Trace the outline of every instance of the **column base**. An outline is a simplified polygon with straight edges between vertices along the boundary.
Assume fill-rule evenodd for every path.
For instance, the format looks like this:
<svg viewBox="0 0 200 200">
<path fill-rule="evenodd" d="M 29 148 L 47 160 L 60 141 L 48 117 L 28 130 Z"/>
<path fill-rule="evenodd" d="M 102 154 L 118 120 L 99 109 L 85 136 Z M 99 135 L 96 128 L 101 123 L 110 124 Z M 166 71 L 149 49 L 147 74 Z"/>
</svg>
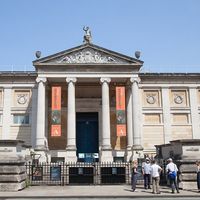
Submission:
<svg viewBox="0 0 200 200">
<path fill-rule="evenodd" d="M 102 149 L 101 152 L 100 162 L 113 162 L 112 149 L 110 148 L 106 148 L 108 149 Z"/>
<path fill-rule="evenodd" d="M 132 161 L 133 154 L 132 147 L 133 146 L 127 146 L 125 157 L 126 161 L 128 162 Z"/>
<path fill-rule="evenodd" d="M 133 157 L 132 155 L 132 160 L 137 160 L 139 158 L 144 158 L 144 154 L 143 151 L 133 151 L 133 155 L 132 153 Z"/>
<path fill-rule="evenodd" d="M 143 147 L 140 145 L 133 145 L 132 148 L 132 150 L 137 151 L 143 151 Z"/>
<path fill-rule="evenodd" d="M 35 151 L 47 151 L 48 150 L 47 147 L 46 147 L 43 145 L 38 145 L 35 147 Z"/>
<path fill-rule="evenodd" d="M 74 146 L 68 146 L 66 149 L 66 162 L 77 162 L 76 147 Z"/>
<path fill-rule="evenodd" d="M 34 152 L 32 156 L 34 156 L 34 159 L 38 159 L 40 163 L 41 162 L 50 162 L 50 155 L 48 154 L 48 150 L 45 148 L 38 148 L 34 149 Z"/>
<path fill-rule="evenodd" d="M 131 147 L 132 146 L 128 146 L 126 152 L 126 156 L 127 162 L 134 161 L 132 160 L 137 160 L 138 158 L 142 158 L 144 157 L 143 148 L 141 145 L 134 145 Z"/>
</svg>

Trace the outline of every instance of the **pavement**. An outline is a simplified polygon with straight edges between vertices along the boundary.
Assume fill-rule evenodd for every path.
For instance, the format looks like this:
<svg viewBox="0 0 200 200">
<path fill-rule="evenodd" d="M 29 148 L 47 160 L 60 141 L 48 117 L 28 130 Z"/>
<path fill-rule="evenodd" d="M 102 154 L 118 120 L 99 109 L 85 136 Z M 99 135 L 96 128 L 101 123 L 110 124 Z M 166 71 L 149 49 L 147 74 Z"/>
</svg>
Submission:
<svg viewBox="0 0 200 200">
<path fill-rule="evenodd" d="M 32 186 L 20 191 L 16 192 L 0 192 L 0 199 L 11 198 L 25 198 L 23 197 L 30 198 L 50 198 L 48 197 L 55 198 L 126 198 L 135 197 L 139 198 L 156 197 L 162 198 L 161 197 L 167 198 L 170 197 L 174 198 L 179 197 L 195 197 L 199 198 L 200 196 L 200 192 L 199 194 L 197 190 L 180 190 L 180 191 L 179 195 L 178 193 L 172 194 L 170 188 L 166 187 L 160 187 L 161 194 L 152 194 L 152 190 L 145 190 L 142 186 L 138 186 L 135 192 L 132 192 L 130 185 L 103 185 L 73 186 L 70 185 L 66 186 Z"/>
</svg>

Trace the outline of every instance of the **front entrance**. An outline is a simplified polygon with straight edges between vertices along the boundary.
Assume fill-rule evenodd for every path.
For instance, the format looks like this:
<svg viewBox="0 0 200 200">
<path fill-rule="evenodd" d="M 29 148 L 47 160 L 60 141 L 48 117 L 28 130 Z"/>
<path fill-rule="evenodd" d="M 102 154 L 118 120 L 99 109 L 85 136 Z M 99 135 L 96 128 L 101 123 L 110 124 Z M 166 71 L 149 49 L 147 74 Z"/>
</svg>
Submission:
<svg viewBox="0 0 200 200">
<path fill-rule="evenodd" d="M 89 113 L 82 112 L 80 113 L 76 113 L 76 141 L 77 153 L 77 157 L 79 162 L 98 162 L 99 160 L 99 140 L 98 121 L 98 114 L 97 112 L 93 112 Z"/>
</svg>

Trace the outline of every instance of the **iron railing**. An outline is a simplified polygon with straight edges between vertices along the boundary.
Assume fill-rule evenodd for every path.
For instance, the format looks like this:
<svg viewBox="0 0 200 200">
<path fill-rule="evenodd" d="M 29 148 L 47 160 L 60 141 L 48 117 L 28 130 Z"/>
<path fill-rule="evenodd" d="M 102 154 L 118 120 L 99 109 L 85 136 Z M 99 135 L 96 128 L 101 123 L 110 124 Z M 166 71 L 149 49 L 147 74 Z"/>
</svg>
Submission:
<svg viewBox="0 0 200 200">
<path fill-rule="evenodd" d="M 78 162 L 74 163 L 62 163 L 64 162 L 56 163 L 36 163 L 34 164 L 30 162 L 26 164 L 27 174 L 27 180 L 29 183 L 29 185 L 63 185 L 90 184 L 96 185 L 105 184 L 130 184 L 131 180 L 131 176 L 130 163 L 119 162 L 109 162 L 99 163 L 101 162 L 89 163 Z"/>
</svg>

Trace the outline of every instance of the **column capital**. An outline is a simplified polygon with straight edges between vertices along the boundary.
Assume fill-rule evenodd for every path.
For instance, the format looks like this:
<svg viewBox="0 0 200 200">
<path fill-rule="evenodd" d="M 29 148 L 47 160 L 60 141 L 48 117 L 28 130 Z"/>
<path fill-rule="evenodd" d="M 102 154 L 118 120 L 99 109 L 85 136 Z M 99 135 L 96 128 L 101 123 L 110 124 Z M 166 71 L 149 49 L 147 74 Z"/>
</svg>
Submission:
<svg viewBox="0 0 200 200">
<path fill-rule="evenodd" d="M 110 83 L 111 82 L 111 78 L 106 78 L 102 77 L 101 79 L 100 77 L 100 82 L 103 83 L 105 82 Z"/>
<path fill-rule="evenodd" d="M 45 77 L 37 77 L 36 80 L 37 83 L 41 83 L 39 82 L 46 83 L 47 82 L 47 78 Z"/>
<path fill-rule="evenodd" d="M 131 77 L 130 80 L 131 83 L 135 83 L 135 81 L 138 85 L 140 83 L 141 79 L 138 77 Z"/>
<path fill-rule="evenodd" d="M 77 78 L 73 77 L 67 77 L 66 80 L 67 83 L 71 83 L 69 82 L 76 83 L 77 82 Z"/>
<path fill-rule="evenodd" d="M 168 86 L 163 86 L 162 85 L 161 90 L 164 89 L 170 89 L 170 87 Z"/>
</svg>

